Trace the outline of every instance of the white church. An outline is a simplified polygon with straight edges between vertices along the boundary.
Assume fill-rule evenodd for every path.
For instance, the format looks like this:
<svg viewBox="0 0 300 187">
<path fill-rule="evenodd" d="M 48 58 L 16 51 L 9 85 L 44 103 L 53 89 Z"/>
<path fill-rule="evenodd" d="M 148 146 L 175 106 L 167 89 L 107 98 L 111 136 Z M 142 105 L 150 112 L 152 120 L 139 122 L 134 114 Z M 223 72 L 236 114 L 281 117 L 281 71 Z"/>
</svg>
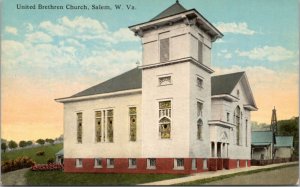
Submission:
<svg viewBox="0 0 300 187">
<path fill-rule="evenodd" d="M 245 72 L 240 72 L 212 77 L 214 71 L 211 67 L 211 53 L 212 43 L 224 35 L 195 9 L 186 10 L 177 0 L 174 4 L 149 21 L 128 27 L 135 35 L 141 38 L 143 51 L 142 64 L 138 67 L 69 97 L 56 99 L 56 101 L 64 104 L 64 172 L 120 173 L 171 173 L 185 174 L 243 167 L 250 167 L 251 153 L 251 117 L 250 112 L 257 110 L 254 98 Z"/>
</svg>

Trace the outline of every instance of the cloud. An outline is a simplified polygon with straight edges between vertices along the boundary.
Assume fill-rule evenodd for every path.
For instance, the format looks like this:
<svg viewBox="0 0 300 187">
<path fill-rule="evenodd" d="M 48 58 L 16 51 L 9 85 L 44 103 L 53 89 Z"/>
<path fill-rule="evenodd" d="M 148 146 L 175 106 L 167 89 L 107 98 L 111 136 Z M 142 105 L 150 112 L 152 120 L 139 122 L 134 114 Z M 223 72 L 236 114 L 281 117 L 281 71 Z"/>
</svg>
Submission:
<svg viewBox="0 0 300 187">
<path fill-rule="evenodd" d="M 93 51 L 92 53 L 93 55 L 89 57 L 82 60 L 81 62 L 81 66 L 85 68 L 87 72 L 95 74 L 104 79 L 112 78 L 110 77 L 113 75 L 117 75 L 124 72 L 125 71 L 130 69 L 136 67 L 136 63 L 137 61 L 141 61 L 141 52 L 133 50 L 125 51 L 109 50 L 105 50 L 107 51 Z"/>
<path fill-rule="evenodd" d="M 5 32 L 15 35 L 18 35 L 18 31 L 17 28 L 8 26 L 5 27 Z"/>
<path fill-rule="evenodd" d="M 32 24 L 30 23 L 26 23 L 25 25 L 27 33 L 28 32 L 32 32 L 34 28 Z"/>
<path fill-rule="evenodd" d="M 34 43 L 49 43 L 53 41 L 52 37 L 47 34 L 46 34 L 42 32 L 33 32 L 35 33 L 26 34 L 26 38 L 27 42 Z"/>
<path fill-rule="evenodd" d="M 54 23 L 49 21 L 45 21 L 39 24 L 39 28 L 43 30 L 53 36 L 68 37 L 72 37 L 83 41 L 92 40 L 98 39 L 107 42 L 117 44 L 115 43 L 123 42 L 138 41 L 138 38 L 134 36 L 134 34 L 127 28 L 122 28 L 116 31 L 110 31 L 106 23 L 98 20 L 82 16 L 78 16 L 73 19 L 69 18 L 65 16 L 60 18 Z"/>
<path fill-rule="evenodd" d="M 219 22 L 214 25 L 222 32 L 225 33 L 241 34 L 246 35 L 252 35 L 256 34 L 256 31 L 249 29 L 247 23 L 244 22 L 240 23 L 234 23 L 236 22 L 229 23 Z"/>
<path fill-rule="evenodd" d="M 217 52 L 217 56 L 222 56 L 226 59 L 231 59 L 232 57 L 232 53 L 228 52 L 228 50 L 226 49 L 221 50 L 218 54 Z"/>
<path fill-rule="evenodd" d="M 239 56 L 246 57 L 247 57 L 253 60 L 267 60 L 273 62 L 281 61 L 283 60 L 287 60 L 295 57 L 296 54 L 293 52 L 280 46 L 273 46 L 275 47 L 269 46 L 263 46 L 265 47 L 257 48 L 252 49 L 254 50 L 248 51 L 242 51 L 236 50 L 236 52 Z"/>
</svg>

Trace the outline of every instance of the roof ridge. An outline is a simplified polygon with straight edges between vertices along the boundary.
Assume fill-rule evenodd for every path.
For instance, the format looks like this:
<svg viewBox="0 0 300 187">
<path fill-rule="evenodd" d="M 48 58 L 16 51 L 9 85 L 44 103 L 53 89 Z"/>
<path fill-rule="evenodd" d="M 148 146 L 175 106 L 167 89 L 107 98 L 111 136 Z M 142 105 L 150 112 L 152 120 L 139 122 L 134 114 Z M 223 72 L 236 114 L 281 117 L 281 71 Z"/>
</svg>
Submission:
<svg viewBox="0 0 300 187">
<path fill-rule="evenodd" d="M 187 9 L 180 4 L 179 1 L 176 1 L 176 2 L 164 10 L 160 13 L 150 20 L 151 21 L 157 20 L 160 19 L 174 15 L 175 15 L 182 12 L 187 11 Z"/>
<path fill-rule="evenodd" d="M 223 74 L 212 76 L 213 77 L 223 76 L 236 74 L 245 73 L 247 72 L 244 71 L 238 71 L 240 72 L 236 72 Z"/>
</svg>

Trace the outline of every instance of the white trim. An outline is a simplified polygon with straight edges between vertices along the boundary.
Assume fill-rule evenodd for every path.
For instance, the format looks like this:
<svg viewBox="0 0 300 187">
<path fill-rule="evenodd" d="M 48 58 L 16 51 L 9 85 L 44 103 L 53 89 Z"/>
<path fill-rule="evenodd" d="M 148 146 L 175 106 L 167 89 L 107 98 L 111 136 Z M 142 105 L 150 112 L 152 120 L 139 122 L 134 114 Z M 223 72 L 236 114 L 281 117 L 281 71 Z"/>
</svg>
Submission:
<svg viewBox="0 0 300 187">
<path fill-rule="evenodd" d="M 195 59 L 192 57 L 186 57 L 184 58 L 172 60 L 170 60 L 166 62 L 159 62 L 147 65 L 143 65 L 138 67 L 142 69 L 154 68 L 162 66 L 165 66 L 174 64 L 179 63 L 190 62 L 200 67 L 205 71 L 209 73 L 213 73 L 215 71 L 213 70 L 209 67 L 204 64 L 200 63 Z"/>
<path fill-rule="evenodd" d="M 244 107 L 243 108 L 248 110 L 251 111 L 256 111 L 259 109 L 251 105 L 247 104 L 242 106 Z"/>
<path fill-rule="evenodd" d="M 239 99 L 231 95 L 227 94 L 220 94 L 218 95 L 214 95 L 210 97 L 213 99 L 220 99 L 218 98 L 223 99 L 221 98 L 226 99 L 232 102 L 237 102 Z"/>
<path fill-rule="evenodd" d="M 127 94 L 131 94 L 142 93 L 142 89 L 132 89 L 130 90 L 120 91 L 108 93 L 100 94 L 85 96 L 78 97 L 64 98 L 55 99 L 56 102 L 64 103 L 68 102 L 79 101 L 92 99 L 96 99 L 104 97 L 111 97 L 121 95 Z"/>
</svg>

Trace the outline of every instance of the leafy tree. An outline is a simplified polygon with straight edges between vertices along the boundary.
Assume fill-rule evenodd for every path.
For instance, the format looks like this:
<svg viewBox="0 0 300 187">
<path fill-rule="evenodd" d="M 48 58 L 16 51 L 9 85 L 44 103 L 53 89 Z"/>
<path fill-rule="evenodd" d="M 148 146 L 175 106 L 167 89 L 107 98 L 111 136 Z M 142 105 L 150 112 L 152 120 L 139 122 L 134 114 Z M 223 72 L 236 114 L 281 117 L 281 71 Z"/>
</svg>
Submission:
<svg viewBox="0 0 300 187">
<path fill-rule="evenodd" d="M 17 147 L 19 145 L 14 141 L 12 140 L 8 142 L 8 147 L 11 149 L 13 149 Z"/>
<path fill-rule="evenodd" d="M 3 142 L 1 144 L 1 150 L 3 150 L 5 152 L 7 148 L 7 144 Z"/>
<path fill-rule="evenodd" d="M 52 139 L 48 139 L 47 137 L 46 142 L 47 142 L 51 144 L 55 143 L 54 142 L 54 140 Z"/>
<path fill-rule="evenodd" d="M 31 141 L 27 141 L 26 144 L 28 146 L 32 145 L 34 143 Z"/>
<path fill-rule="evenodd" d="M 36 142 L 41 145 L 44 145 L 45 144 L 45 140 L 41 139 L 38 139 Z"/>
<path fill-rule="evenodd" d="M 286 120 L 282 120 L 278 121 L 277 126 L 278 124 L 278 135 L 291 136 L 293 136 L 293 142 L 295 150 L 294 153 L 297 157 L 299 154 L 299 127 L 298 125 L 299 121 L 299 117 L 293 117 L 293 118 Z"/>
<path fill-rule="evenodd" d="M 23 140 L 19 142 L 19 147 L 23 147 L 27 146 L 26 141 Z"/>
</svg>

